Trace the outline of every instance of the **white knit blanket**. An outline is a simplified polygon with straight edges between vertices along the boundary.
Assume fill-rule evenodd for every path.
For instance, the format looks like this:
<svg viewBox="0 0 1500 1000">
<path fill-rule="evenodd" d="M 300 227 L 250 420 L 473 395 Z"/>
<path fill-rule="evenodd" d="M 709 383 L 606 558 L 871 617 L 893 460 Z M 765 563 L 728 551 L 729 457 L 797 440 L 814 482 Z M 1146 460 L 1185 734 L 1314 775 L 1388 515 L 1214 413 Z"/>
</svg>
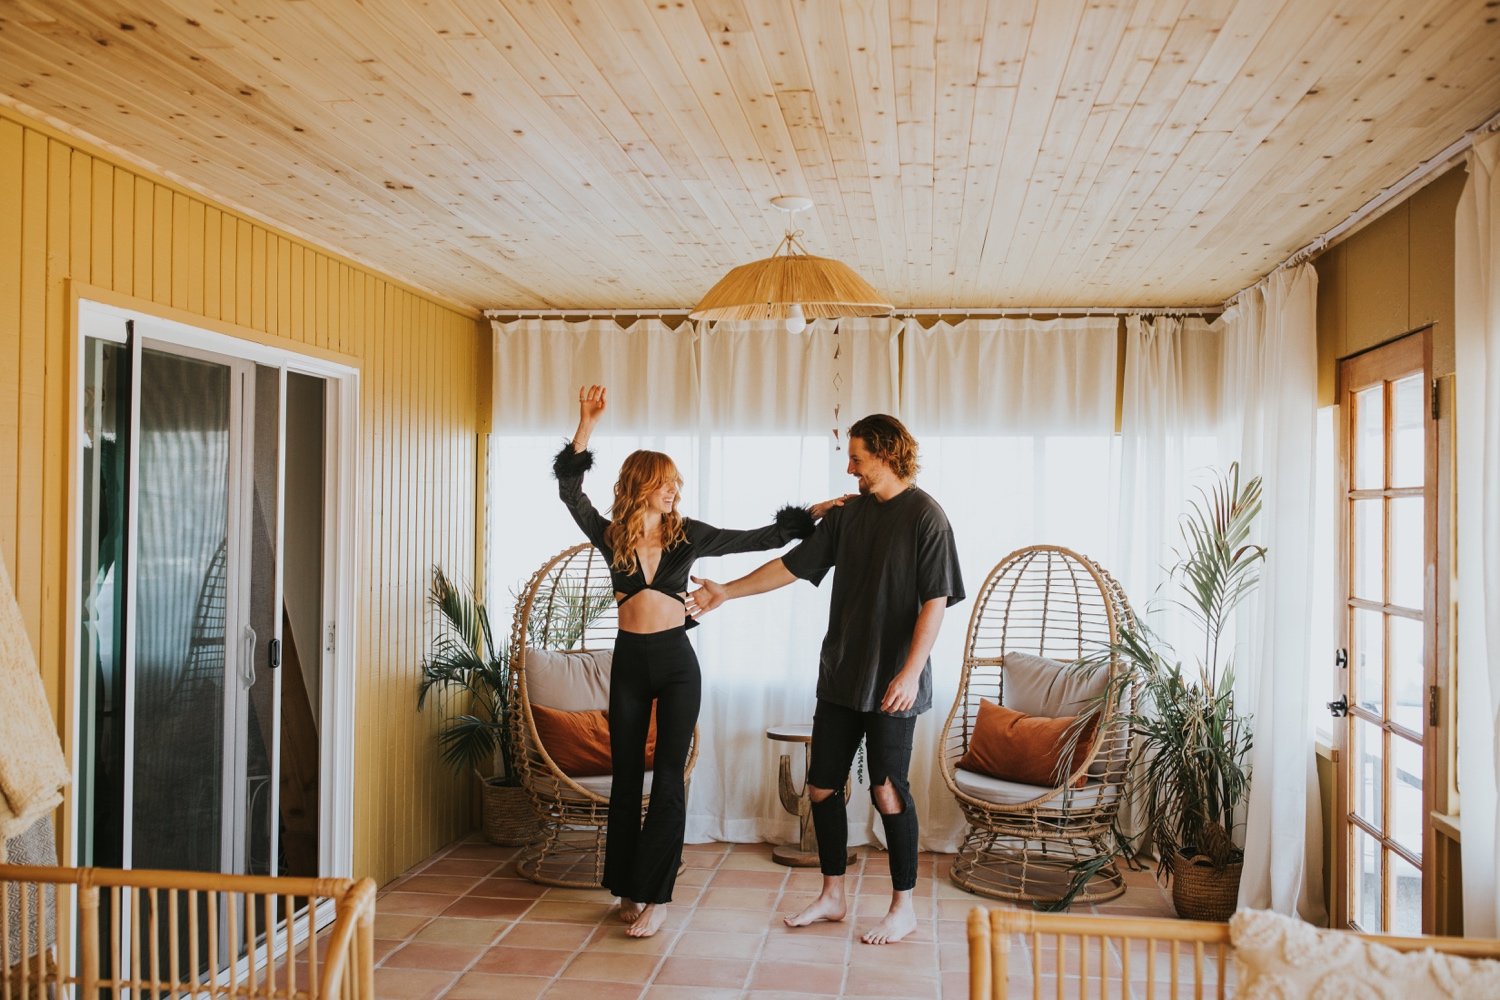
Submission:
<svg viewBox="0 0 1500 1000">
<path fill-rule="evenodd" d="M 62 789 L 70 780 L 51 708 L 45 693 L 34 654 L 4 561 L 0 559 L 0 842 L 12 838 L 29 829 L 40 818 L 50 814 L 62 801 Z"/>
</svg>

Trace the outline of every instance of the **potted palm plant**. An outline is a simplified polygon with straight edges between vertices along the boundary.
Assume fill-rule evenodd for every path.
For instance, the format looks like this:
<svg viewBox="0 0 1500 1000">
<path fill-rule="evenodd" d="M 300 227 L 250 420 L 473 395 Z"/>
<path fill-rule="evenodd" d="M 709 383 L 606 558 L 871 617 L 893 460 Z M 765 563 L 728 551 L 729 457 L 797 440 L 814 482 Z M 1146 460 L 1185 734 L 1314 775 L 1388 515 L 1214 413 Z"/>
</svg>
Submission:
<svg viewBox="0 0 1500 1000">
<path fill-rule="evenodd" d="M 1204 488 L 1181 519 L 1182 544 L 1167 581 L 1174 591 L 1162 610 L 1182 612 L 1195 634 L 1195 648 L 1184 658 L 1166 639 L 1137 617 L 1123 627 L 1115 643 L 1072 667 L 1087 675 L 1116 665 L 1101 697 L 1120 705 L 1135 738 L 1128 793 L 1138 805 L 1141 828 L 1119 839 L 1134 848 L 1155 845 L 1159 855 L 1158 878 L 1170 875 L 1175 909 L 1184 918 L 1226 920 L 1234 912 L 1244 855 L 1233 839 L 1237 811 L 1249 791 L 1248 758 L 1252 745 L 1251 717 L 1235 706 L 1233 649 L 1228 634 L 1234 611 L 1258 584 L 1267 549 L 1248 540 L 1252 524 L 1261 509 L 1262 480 L 1257 476 L 1242 484 L 1237 462 Z"/>
<path fill-rule="evenodd" d="M 440 568 L 434 566 L 428 597 L 439 618 L 439 630 L 423 663 L 417 709 L 424 708 L 428 697 L 435 690 L 453 695 L 454 713 L 444 722 L 438 736 L 443 759 L 460 771 L 473 771 L 481 782 L 483 829 L 486 838 L 497 844 L 514 845 L 529 843 L 539 831 L 538 822 L 519 777 L 512 722 L 511 674 L 508 649 L 495 643 L 484 603 L 472 592 L 461 591 Z"/>
</svg>

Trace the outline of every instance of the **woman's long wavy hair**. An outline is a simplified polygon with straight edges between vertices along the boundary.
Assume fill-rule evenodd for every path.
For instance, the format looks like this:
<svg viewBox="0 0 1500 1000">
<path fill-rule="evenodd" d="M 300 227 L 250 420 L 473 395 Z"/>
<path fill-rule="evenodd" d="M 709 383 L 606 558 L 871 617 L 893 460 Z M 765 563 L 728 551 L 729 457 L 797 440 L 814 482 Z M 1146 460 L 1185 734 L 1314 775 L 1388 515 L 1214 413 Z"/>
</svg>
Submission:
<svg viewBox="0 0 1500 1000">
<path fill-rule="evenodd" d="M 636 550 L 645 537 L 646 498 L 653 491 L 670 482 L 676 484 L 680 496 L 683 480 L 673 460 L 664 453 L 637 449 L 624 460 L 614 487 L 614 499 L 611 511 L 612 519 L 605 533 L 606 540 L 613 552 L 612 568 L 628 573 L 634 573 L 640 568 Z M 663 549 L 670 548 L 686 539 L 682 518 L 674 505 L 674 510 L 662 516 L 660 530 Z"/>
</svg>

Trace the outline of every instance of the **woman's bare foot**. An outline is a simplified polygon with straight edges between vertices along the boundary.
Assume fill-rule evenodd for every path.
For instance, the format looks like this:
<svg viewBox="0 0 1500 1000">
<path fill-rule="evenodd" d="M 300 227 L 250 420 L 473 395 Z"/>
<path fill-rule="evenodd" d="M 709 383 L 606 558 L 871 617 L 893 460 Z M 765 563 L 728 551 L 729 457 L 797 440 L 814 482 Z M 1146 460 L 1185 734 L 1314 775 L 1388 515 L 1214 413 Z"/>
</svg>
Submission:
<svg viewBox="0 0 1500 1000">
<path fill-rule="evenodd" d="M 666 914 L 665 906 L 660 904 L 645 904 L 638 917 L 626 931 L 627 935 L 636 938 L 645 938 L 653 936 L 660 930 L 664 922 Z"/>
<path fill-rule="evenodd" d="M 643 908 L 641 904 L 621 896 L 619 903 L 618 917 L 623 923 L 632 924 L 640 917 Z"/>
<path fill-rule="evenodd" d="M 846 912 L 842 891 L 832 892 L 825 888 L 818 898 L 798 913 L 784 918 L 784 924 L 789 927 L 800 927 L 821 921 L 836 922 L 844 919 Z"/>
<path fill-rule="evenodd" d="M 885 944 L 898 942 L 916 930 L 916 921 L 914 908 L 909 898 L 903 901 L 894 899 L 886 916 L 876 925 L 860 937 L 865 944 Z"/>
</svg>

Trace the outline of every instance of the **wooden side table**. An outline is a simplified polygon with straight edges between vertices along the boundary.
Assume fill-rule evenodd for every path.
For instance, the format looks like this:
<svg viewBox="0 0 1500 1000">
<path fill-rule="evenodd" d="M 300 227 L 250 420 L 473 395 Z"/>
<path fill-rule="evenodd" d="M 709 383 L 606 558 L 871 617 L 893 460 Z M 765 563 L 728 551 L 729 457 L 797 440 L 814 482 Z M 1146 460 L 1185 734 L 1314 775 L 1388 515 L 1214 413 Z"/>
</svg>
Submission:
<svg viewBox="0 0 1500 1000">
<path fill-rule="evenodd" d="M 791 755 L 788 751 L 779 755 L 778 791 L 781 803 L 787 811 L 799 818 L 800 841 L 794 845 L 777 845 L 771 854 L 775 862 L 792 867 L 818 867 L 820 863 L 817 842 L 810 809 L 811 802 L 807 789 L 807 773 L 810 766 L 810 747 L 812 728 L 811 724 L 795 724 L 771 727 L 766 730 L 766 736 L 770 741 L 803 745 L 804 768 L 803 783 L 800 790 L 794 787 L 791 772 Z M 848 853 L 847 862 L 852 865 L 858 856 L 852 848 Z M 850 788 L 847 780 L 844 791 L 847 800 Z"/>
</svg>

